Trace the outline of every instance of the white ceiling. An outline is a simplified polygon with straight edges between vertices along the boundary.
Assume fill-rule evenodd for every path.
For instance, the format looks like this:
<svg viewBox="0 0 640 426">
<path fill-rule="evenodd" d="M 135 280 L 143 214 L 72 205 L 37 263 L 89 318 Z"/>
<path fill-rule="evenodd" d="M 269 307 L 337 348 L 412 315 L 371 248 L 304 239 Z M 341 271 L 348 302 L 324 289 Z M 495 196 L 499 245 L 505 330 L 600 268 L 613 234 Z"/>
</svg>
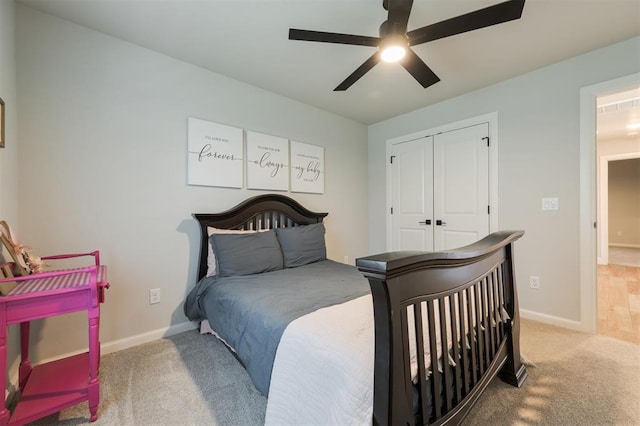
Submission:
<svg viewBox="0 0 640 426">
<path fill-rule="evenodd" d="M 597 102 L 597 127 L 598 141 L 616 141 L 624 139 L 631 138 L 640 142 L 640 124 L 640 87 L 632 90 L 616 93 L 611 95 L 598 97 Z"/>
<path fill-rule="evenodd" d="M 20 3 L 267 90 L 366 124 L 378 122 L 545 66 L 640 34 L 640 0 L 526 0 L 522 19 L 416 46 L 414 50 L 436 73 L 442 81 L 424 90 L 399 64 L 379 64 L 345 92 L 333 92 L 333 88 L 351 73 L 375 51 L 371 47 L 292 41 L 288 41 L 288 28 L 294 28 L 377 36 L 380 23 L 387 17 L 380 0 L 50 0 L 18 0 Z M 410 30 L 494 4 L 501 0 L 415 0 L 409 23 Z"/>
</svg>

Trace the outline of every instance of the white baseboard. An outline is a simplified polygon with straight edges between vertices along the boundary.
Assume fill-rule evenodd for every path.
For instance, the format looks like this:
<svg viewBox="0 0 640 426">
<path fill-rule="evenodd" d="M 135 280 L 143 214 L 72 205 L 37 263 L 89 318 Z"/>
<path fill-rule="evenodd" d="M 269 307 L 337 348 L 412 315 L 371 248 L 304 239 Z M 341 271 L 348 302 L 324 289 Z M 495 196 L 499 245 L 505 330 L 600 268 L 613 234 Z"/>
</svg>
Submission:
<svg viewBox="0 0 640 426">
<path fill-rule="evenodd" d="M 589 332 L 587 327 L 584 326 L 581 322 L 567 319 L 546 314 L 539 313 L 534 311 L 524 310 L 526 309 L 520 309 L 520 314 L 521 318 L 538 321 L 543 323 L 557 326 L 579 331 L 585 332 Z"/>
<path fill-rule="evenodd" d="M 199 323 L 189 321 L 163 328 L 137 335 L 101 344 L 101 354 L 106 354 L 119 351 L 163 338 L 198 328 Z"/>
<path fill-rule="evenodd" d="M 609 247 L 613 247 L 630 248 L 640 248 L 640 245 L 636 244 L 632 244 L 614 243 L 609 243 Z"/>
<path fill-rule="evenodd" d="M 177 334 L 199 328 L 199 322 L 183 322 L 178 324 L 125 338 L 101 344 L 101 355 L 115 352 L 157 340 Z M 42 364 L 71 356 L 77 355 L 87 351 L 87 348 L 80 350 L 71 352 L 39 361 L 38 364 Z"/>
</svg>

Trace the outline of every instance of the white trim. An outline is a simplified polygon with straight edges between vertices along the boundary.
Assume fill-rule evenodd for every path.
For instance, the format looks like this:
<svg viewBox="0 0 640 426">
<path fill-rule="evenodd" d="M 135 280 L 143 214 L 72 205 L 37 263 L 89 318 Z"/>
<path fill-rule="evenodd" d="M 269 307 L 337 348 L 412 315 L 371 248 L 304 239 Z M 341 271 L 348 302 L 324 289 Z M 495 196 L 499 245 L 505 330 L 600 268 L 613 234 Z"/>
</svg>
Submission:
<svg viewBox="0 0 640 426">
<path fill-rule="evenodd" d="M 163 328 L 137 335 L 114 341 L 101 345 L 102 354 L 105 354 L 115 352 L 139 345 L 157 340 L 187 331 L 193 330 L 198 328 L 199 323 L 189 321 Z"/>
<path fill-rule="evenodd" d="M 584 331 L 581 322 L 558 317 L 527 310 L 523 309 L 520 309 L 520 317 L 524 319 L 537 321 L 540 322 L 579 331 Z"/>
<path fill-rule="evenodd" d="M 187 331 L 193 330 L 198 328 L 199 323 L 193 322 L 183 322 L 178 324 L 129 337 L 109 342 L 101 345 L 101 355 L 115 352 L 157 340 Z M 38 362 L 38 365 L 87 352 L 86 348 L 46 359 Z"/>
<path fill-rule="evenodd" d="M 580 269 L 581 313 L 580 329 L 586 332 L 595 333 L 597 328 L 596 251 L 596 233 L 594 227 L 596 216 L 596 174 L 595 167 L 597 163 L 596 150 L 596 97 L 639 87 L 640 83 L 640 72 L 627 76 L 582 88 L 580 92 L 580 231 Z"/>
<path fill-rule="evenodd" d="M 491 208 L 489 233 L 499 230 L 498 206 L 499 208 L 498 181 L 498 112 L 493 112 L 432 128 L 393 138 L 386 141 L 385 159 L 386 167 L 386 250 L 391 252 L 392 248 L 391 234 L 392 236 L 392 217 L 390 211 L 392 205 L 391 180 L 391 175 L 392 171 L 389 159 L 391 155 L 393 145 L 437 134 L 451 131 L 484 123 L 488 123 L 490 143 L 489 150 L 489 201 Z"/>
<path fill-rule="evenodd" d="M 608 212 L 608 161 L 606 157 L 602 155 L 599 162 L 599 175 L 598 180 L 599 192 L 596 196 L 598 213 L 597 214 L 597 263 L 600 265 L 606 265 L 609 263 L 608 256 L 609 227 Z"/>
<path fill-rule="evenodd" d="M 633 244 L 615 243 L 611 243 L 610 242 L 609 247 L 629 248 L 635 248 L 640 249 L 640 244 Z"/>
</svg>

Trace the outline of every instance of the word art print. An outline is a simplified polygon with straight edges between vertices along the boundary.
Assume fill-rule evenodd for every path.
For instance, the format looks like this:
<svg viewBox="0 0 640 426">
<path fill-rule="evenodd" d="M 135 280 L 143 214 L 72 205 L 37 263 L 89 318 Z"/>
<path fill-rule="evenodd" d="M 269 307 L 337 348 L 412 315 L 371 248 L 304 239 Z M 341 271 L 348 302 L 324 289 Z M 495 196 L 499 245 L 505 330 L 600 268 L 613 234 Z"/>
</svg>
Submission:
<svg viewBox="0 0 640 426">
<path fill-rule="evenodd" d="M 193 118 L 188 118 L 188 184 L 235 188 L 243 188 L 243 130 L 238 128 L 215 123 Z"/>
<path fill-rule="evenodd" d="M 293 141 L 292 140 L 290 145 L 291 155 L 291 192 L 316 193 L 324 193 L 325 166 L 324 161 L 324 148 L 319 146 Z"/>
</svg>

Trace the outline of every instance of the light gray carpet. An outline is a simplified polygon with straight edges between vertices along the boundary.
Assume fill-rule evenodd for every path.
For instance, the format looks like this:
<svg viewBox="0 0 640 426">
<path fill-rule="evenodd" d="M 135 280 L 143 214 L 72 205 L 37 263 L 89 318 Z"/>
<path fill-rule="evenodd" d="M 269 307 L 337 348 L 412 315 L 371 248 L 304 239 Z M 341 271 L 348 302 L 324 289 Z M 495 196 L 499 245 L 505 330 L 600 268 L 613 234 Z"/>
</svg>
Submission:
<svg viewBox="0 0 640 426">
<path fill-rule="evenodd" d="M 588 335 L 530 321 L 522 321 L 522 350 L 536 366 L 529 369 L 529 377 L 521 389 L 504 384 L 498 378 L 491 383 L 464 423 L 471 425 L 640 425 L 640 346 L 603 336 Z M 266 399 L 256 391 L 246 373 L 229 352 L 213 337 L 199 335 L 194 331 L 104 356 L 101 365 L 101 403 L 97 425 L 259 425 L 263 423 Z M 88 409 L 85 403 L 44 419 L 36 424 L 56 424 L 75 425 L 88 423 Z"/>
<path fill-rule="evenodd" d="M 465 423 L 472 425 L 590 425 L 640 425 L 640 346 L 605 336 L 585 334 L 532 321 L 522 321 L 521 340 L 522 351 L 536 366 L 528 369 L 529 377 L 520 389 L 510 386 L 499 380 L 493 380 L 468 417 Z"/>
<path fill-rule="evenodd" d="M 100 364 L 101 398 L 96 425 L 259 425 L 264 423 L 266 400 L 255 388 L 245 370 L 227 349 L 211 335 L 201 336 L 194 330 L 136 347 L 103 356 Z M 62 424 L 67 425 L 89 424 L 89 410 L 86 402 L 38 421 L 38 425 Z"/>
</svg>

